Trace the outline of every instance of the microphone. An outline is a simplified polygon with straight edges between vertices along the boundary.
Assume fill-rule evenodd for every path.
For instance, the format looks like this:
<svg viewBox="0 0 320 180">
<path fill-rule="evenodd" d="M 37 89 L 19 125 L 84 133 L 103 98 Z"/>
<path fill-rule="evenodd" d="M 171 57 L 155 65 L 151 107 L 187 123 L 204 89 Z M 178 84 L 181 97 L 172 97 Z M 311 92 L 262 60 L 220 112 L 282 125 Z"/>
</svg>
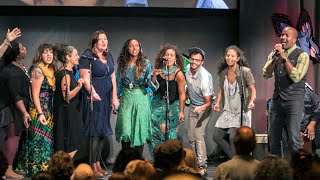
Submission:
<svg viewBox="0 0 320 180">
<path fill-rule="evenodd" d="M 160 57 L 160 61 L 161 61 L 165 62 L 169 60 L 165 57 L 161 58 Z"/>
<path fill-rule="evenodd" d="M 85 55 L 80 56 L 85 59 L 93 61 L 98 60 L 98 58 L 93 57 L 89 57 Z"/>
<path fill-rule="evenodd" d="M 277 50 L 273 50 L 272 53 L 272 57 L 277 56 L 279 55 L 279 51 Z"/>
</svg>

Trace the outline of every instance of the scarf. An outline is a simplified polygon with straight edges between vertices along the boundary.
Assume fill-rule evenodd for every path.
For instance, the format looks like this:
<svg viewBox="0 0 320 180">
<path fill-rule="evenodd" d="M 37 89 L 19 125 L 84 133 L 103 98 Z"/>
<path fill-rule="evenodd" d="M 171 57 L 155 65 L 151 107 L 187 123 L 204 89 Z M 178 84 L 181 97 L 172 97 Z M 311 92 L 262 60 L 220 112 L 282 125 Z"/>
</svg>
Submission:
<svg viewBox="0 0 320 180">
<path fill-rule="evenodd" d="M 46 77 L 54 92 L 55 88 L 55 81 L 54 70 L 48 66 L 46 67 L 43 62 L 39 63 L 38 65 L 41 69 L 43 73 Z"/>
</svg>

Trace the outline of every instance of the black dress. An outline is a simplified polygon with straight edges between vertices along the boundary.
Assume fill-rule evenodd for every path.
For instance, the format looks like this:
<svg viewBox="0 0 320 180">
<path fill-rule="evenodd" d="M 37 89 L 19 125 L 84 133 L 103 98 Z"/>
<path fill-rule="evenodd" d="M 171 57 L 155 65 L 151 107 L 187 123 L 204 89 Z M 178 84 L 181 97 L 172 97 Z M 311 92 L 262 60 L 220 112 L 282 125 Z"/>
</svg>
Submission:
<svg viewBox="0 0 320 180">
<path fill-rule="evenodd" d="M 61 89 L 61 82 L 65 74 L 64 70 L 60 70 L 56 75 L 56 90 L 54 96 L 54 103 L 53 107 L 54 117 L 54 151 L 62 150 L 66 152 L 71 152 L 78 149 L 81 144 L 83 140 L 83 126 L 81 113 L 79 93 L 78 93 L 67 103 L 64 99 L 62 93 L 66 93 Z M 72 71 L 66 70 L 66 74 L 70 75 L 70 91 L 77 87 L 77 81 L 73 75 Z"/>
<path fill-rule="evenodd" d="M 0 101 L 1 119 L 1 127 L 5 126 L 9 124 L 14 120 L 15 126 L 16 135 L 21 135 L 21 133 L 25 128 L 20 110 L 16 109 L 15 103 L 21 100 L 23 100 L 27 112 L 29 108 L 30 96 L 29 88 L 30 86 L 30 80 L 27 74 L 23 70 L 16 66 L 10 63 L 11 64 L 5 65 L 1 64 L 0 81 Z"/>
</svg>

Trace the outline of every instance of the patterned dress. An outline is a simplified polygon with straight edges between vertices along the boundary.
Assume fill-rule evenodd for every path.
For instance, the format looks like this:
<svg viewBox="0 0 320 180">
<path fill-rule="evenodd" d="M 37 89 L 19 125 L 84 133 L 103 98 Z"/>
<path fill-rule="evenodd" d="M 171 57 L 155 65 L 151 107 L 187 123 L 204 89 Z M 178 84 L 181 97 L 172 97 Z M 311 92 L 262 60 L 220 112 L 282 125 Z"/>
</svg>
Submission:
<svg viewBox="0 0 320 180">
<path fill-rule="evenodd" d="M 20 144 L 20 153 L 18 159 L 17 169 L 27 172 L 27 176 L 31 176 L 35 174 L 40 171 L 46 171 L 48 167 L 48 163 L 53 152 L 53 132 L 52 109 L 53 90 L 51 86 L 48 81 L 45 75 L 41 87 L 39 96 L 42 109 L 48 123 L 47 125 L 42 125 L 38 119 L 38 114 L 36 108 L 32 102 L 29 111 L 31 118 L 29 122 L 29 128 L 27 131 L 26 136 L 22 137 Z"/>
<path fill-rule="evenodd" d="M 146 60 L 146 68 L 145 70 L 138 79 L 134 79 L 136 66 L 127 66 L 125 78 L 120 72 L 121 71 L 117 71 L 117 80 L 118 94 L 121 94 L 119 112 L 117 119 L 115 131 L 117 141 L 131 142 L 131 146 L 140 146 L 151 140 L 151 105 L 149 99 L 149 95 L 146 90 L 146 87 L 150 87 L 153 89 L 158 88 L 153 84 L 151 82 L 151 74 L 152 68 L 149 60 Z"/>
</svg>

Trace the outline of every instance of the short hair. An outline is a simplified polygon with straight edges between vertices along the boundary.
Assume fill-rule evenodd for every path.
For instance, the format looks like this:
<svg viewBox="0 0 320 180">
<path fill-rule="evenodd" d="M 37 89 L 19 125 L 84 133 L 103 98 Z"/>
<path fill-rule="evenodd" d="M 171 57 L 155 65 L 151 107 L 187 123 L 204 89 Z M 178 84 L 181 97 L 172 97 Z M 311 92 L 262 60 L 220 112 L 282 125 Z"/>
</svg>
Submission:
<svg viewBox="0 0 320 180">
<path fill-rule="evenodd" d="M 49 162 L 49 167 L 48 169 L 50 174 L 52 174 L 55 178 L 56 179 L 66 179 L 66 178 L 70 179 L 70 177 L 73 173 L 74 167 L 73 161 L 70 155 L 67 153 L 63 151 L 58 151 L 54 154 L 53 154 Z"/>
<path fill-rule="evenodd" d="M 241 127 L 236 130 L 236 131 L 234 139 L 234 144 L 237 156 L 238 155 L 247 155 L 249 154 L 255 149 L 256 145 L 256 139 L 255 134 L 250 127 L 244 126 Z"/>
<path fill-rule="evenodd" d="M 285 180 L 292 180 L 293 178 L 293 172 L 291 167 L 287 161 L 275 155 L 269 155 L 262 160 L 260 164 L 257 168 L 256 173 L 255 180 L 266 180 L 270 179 Z"/>
<path fill-rule="evenodd" d="M 75 168 L 75 169 L 72 176 L 71 177 L 72 180 L 93 180 L 95 179 L 93 171 L 89 165 L 84 163 L 80 164 Z"/>
<path fill-rule="evenodd" d="M 40 171 L 38 172 L 30 178 L 32 179 L 30 180 L 54 180 L 54 178 L 49 172 L 45 171 Z"/>
<path fill-rule="evenodd" d="M 17 59 L 20 54 L 20 50 L 19 43 L 15 41 L 12 41 L 8 47 L 3 55 L 3 57 L 5 64 L 9 64 Z"/>
</svg>

